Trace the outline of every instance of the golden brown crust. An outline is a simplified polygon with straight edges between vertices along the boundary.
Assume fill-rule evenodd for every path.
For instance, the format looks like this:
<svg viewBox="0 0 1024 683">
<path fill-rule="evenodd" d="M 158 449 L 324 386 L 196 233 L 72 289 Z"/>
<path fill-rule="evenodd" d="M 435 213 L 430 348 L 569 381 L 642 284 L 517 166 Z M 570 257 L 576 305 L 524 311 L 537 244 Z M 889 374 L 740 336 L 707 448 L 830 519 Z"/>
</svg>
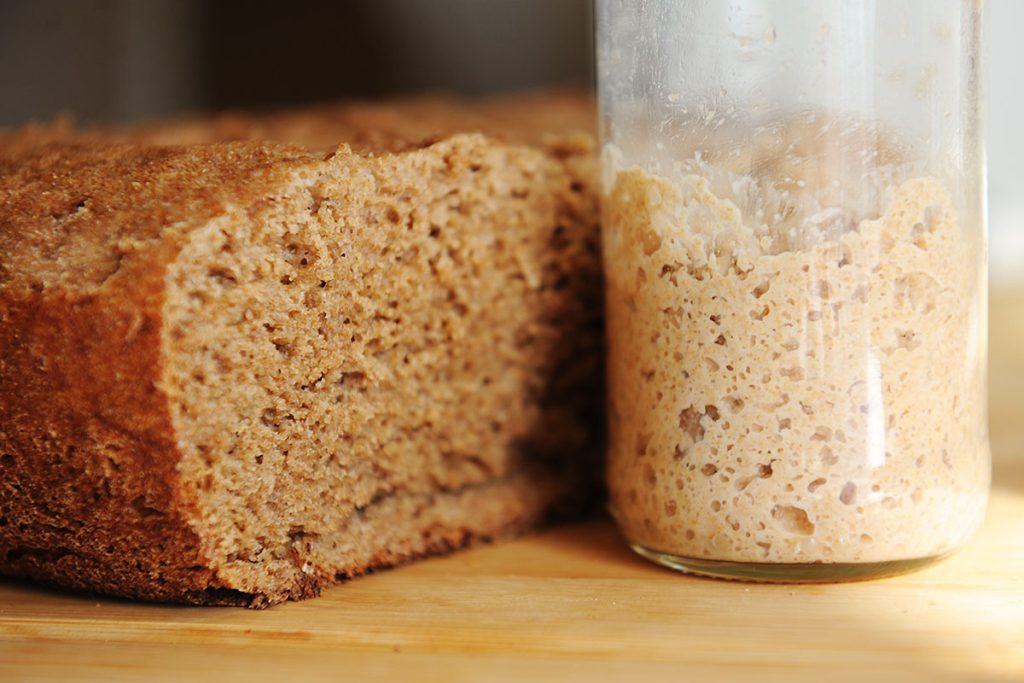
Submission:
<svg viewBox="0 0 1024 683">
<path fill-rule="evenodd" d="M 242 204 L 262 195 L 294 167 L 316 159 L 306 151 L 280 145 L 245 143 L 161 147 L 99 142 L 49 142 L 43 145 L 0 149 L 0 285 L 6 289 L 45 288 L 58 283 L 75 290 L 90 291 L 105 284 L 115 287 L 116 281 L 133 281 L 170 255 L 152 253 L 172 241 L 168 233 L 183 233 L 223 213 L 228 202 Z M 115 283 L 105 283 L 114 275 Z"/>
</svg>

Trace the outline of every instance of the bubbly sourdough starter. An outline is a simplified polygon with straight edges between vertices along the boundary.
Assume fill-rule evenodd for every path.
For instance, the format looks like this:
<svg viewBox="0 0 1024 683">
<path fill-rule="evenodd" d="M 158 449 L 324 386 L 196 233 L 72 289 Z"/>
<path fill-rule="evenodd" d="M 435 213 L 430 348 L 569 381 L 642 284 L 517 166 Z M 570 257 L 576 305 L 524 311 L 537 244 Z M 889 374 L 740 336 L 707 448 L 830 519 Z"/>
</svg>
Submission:
<svg viewBox="0 0 1024 683">
<path fill-rule="evenodd" d="M 822 209 L 808 220 L 752 229 L 738 206 L 712 190 L 723 182 L 717 173 L 682 174 L 672 182 L 634 167 L 619 170 L 605 200 L 611 440 L 608 480 L 615 514 L 630 541 L 657 551 L 685 557 L 755 563 L 862 563 L 931 557 L 958 548 L 980 522 L 987 497 L 989 466 L 980 368 L 984 339 L 978 339 L 971 258 L 949 196 L 937 179 L 884 180 L 879 188 L 880 217 L 858 217 L 856 212 Z M 789 214 L 782 203 L 774 218 L 783 224 Z"/>
</svg>

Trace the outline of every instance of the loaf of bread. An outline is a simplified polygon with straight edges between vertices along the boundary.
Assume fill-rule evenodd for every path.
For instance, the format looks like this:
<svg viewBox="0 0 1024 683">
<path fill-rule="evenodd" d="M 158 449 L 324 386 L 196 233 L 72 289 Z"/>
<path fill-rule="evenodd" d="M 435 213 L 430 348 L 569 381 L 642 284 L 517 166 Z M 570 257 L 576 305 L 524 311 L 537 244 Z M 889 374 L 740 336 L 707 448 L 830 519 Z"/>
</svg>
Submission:
<svg viewBox="0 0 1024 683">
<path fill-rule="evenodd" d="M 158 601 L 259 606 L 316 595 L 325 585 L 372 569 L 529 529 L 589 495 L 600 474 L 601 294 L 595 183 L 588 101 L 576 96 L 470 105 L 433 99 L 390 105 L 342 105 L 292 113 L 185 120 L 117 131 L 75 132 L 59 126 L 11 133 L 0 138 L 0 573 L 78 589 Z"/>
</svg>

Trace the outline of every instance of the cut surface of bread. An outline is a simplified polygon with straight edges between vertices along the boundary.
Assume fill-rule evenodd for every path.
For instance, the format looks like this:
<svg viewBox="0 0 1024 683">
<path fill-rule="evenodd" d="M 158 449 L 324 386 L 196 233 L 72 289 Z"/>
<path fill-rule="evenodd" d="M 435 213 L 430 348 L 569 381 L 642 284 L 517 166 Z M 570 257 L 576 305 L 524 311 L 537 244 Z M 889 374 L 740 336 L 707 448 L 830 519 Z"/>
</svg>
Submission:
<svg viewBox="0 0 1024 683">
<path fill-rule="evenodd" d="M 431 143 L 322 150 L 251 141 L 166 146 L 145 142 L 151 130 L 128 143 L 88 138 L 0 145 L 0 572 L 81 589 L 154 600 L 258 606 L 315 595 L 327 584 L 378 567 L 525 530 L 591 494 L 600 475 L 601 287 L 592 152 L 585 137 L 573 136 L 544 147 L 474 134 L 452 134 Z"/>
</svg>

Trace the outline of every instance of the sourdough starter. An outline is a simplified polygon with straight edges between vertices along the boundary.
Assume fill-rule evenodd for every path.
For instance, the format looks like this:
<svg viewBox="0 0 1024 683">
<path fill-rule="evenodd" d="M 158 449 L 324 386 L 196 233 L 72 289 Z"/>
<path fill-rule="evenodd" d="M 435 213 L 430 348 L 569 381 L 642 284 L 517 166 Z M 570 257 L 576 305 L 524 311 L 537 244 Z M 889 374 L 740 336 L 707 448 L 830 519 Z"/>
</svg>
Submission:
<svg viewBox="0 0 1024 683">
<path fill-rule="evenodd" d="M 816 176 L 783 175 L 792 188 L 767 187 L 703 161 L 678 170 L 671 179 L 621 165 L 605 194 L 605 220 L 611 443 L 608 476 L 614 512 L 631 543 L 676 556 L 753 563 L 864 563 L 936 556 L 959 547 L 978 525 L 984 513 L 989 473 L 981 374 L 984 339 L 972 303 L 977 283 L 968 280 L 970 252 L 948 193 L 937 179 L 896 170 L 871 177 L 876 194 L 850 201 L 835 181 L 812 187 Z"/>
</svg>

